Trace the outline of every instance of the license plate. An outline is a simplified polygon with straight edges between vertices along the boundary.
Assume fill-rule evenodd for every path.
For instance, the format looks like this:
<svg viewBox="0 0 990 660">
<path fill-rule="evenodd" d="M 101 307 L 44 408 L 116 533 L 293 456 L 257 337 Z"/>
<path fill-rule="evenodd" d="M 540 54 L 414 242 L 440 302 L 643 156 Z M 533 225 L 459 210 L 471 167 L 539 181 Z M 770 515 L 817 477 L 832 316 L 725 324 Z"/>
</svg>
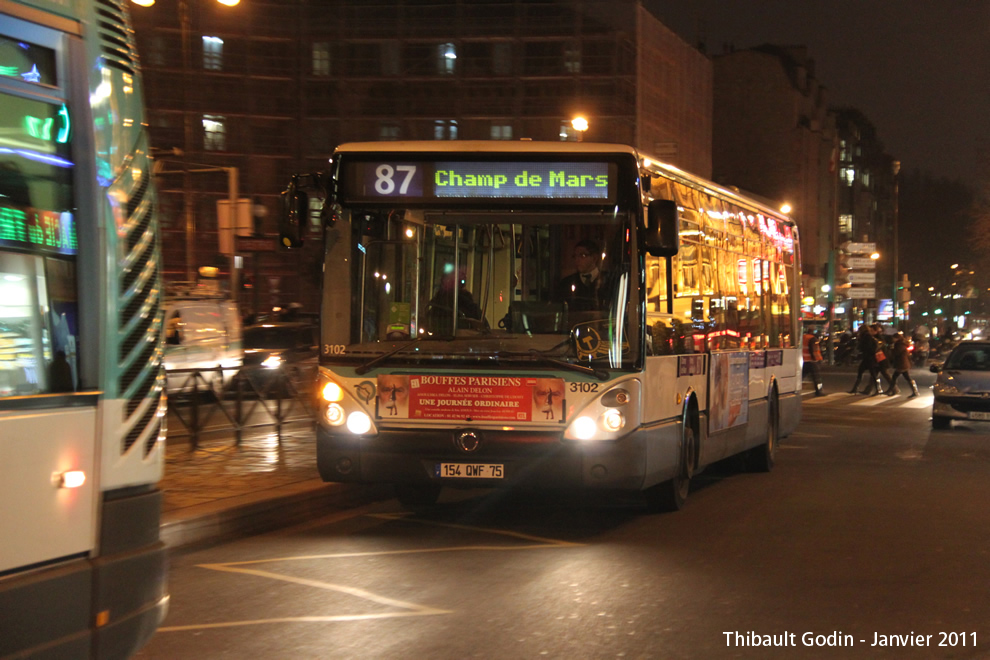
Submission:
<svg viewBox="0 0 990 660">
<path fill-rule="evenodd" d="M 968 415 L 969 419 L 973 420 L 986 421 L 990 421 L 990 412 L 969 411 Z"/>
<path fill-rule="evenodd" d="M 502 464 L 447 463 L 436 464 L 435 475 L 440 478 L 467 478 L 500 479 L 504 477 Z"/>
</svg>

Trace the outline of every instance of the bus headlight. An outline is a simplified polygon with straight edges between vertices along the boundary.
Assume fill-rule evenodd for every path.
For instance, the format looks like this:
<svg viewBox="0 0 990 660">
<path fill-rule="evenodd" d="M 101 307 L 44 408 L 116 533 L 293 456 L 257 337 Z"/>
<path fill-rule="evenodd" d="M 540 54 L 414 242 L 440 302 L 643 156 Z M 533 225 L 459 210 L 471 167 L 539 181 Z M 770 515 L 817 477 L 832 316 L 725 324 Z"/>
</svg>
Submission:
<svg viewBox="0 0 990 660">
<path fill-rule="evenodd" d="M 625 420 L 621 412 L 615 409 L 608 409 L 603 414 L 601 418 L 602 425 L 606 431 L 614 433 L 620 430 L 624 425 Z"/>
<path fill-rule="evenodd" d="M 343 396 L 343 390 L 337 383 L 330 381 L 325 384 L 321 392 L 322 397 L 324 401 L 337 403 L 341 401 Z"/>
<path fill-rule="evenodd" d="M 571 429 L 575 437 L 582 440 L 590 440 L 596 436 L 597 426 L 593 418 L 585 416 L 581 416 L 572 423 Z"/>
<path fill-rule="evenodd" d="M 338 426 L 344 423 L 345 419 L 345 413 L 343 408 L 339 403 L 333 402 L 335 403 L 330 403 L 326 410 L 325 415 L 327 422 L 333 426 Z"/>
<path fill-rule="evenodd" d="M 346 424 L 349 431 L 354 434 L 361 435 L 368 433 L 372 426 L 370 417 L 365 413 L 361 411 L 353 411 L 348 415 Z"/>
</svg>

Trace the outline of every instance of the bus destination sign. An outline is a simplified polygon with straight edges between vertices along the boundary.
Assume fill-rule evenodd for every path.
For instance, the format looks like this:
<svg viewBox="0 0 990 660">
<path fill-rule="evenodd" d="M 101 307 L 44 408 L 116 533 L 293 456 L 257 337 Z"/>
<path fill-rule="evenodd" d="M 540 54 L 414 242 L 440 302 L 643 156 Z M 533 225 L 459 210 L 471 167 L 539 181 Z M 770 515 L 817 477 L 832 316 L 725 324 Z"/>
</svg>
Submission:
<svg viewBox="0 0 990 660">
<path fill-rule="evenodd" d="M 614 176 L 610 164 L 606 162 L 350 162 L 345 168 L 344 192 L 350 201 L 396 199 L 415 201 L 443 200 L 447 201 L 489 199 L 520 200 L 590 201 L 607 203 L 614 200 Z"/>
</svg>

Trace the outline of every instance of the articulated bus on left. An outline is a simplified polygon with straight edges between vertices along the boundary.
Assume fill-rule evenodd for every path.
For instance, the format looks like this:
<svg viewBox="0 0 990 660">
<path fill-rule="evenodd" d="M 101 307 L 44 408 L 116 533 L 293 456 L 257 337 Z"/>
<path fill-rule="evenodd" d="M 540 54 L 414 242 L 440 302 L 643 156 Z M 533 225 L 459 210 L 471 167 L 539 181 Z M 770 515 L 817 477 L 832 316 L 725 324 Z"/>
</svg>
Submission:
<svg viewBox="0 0 990 660">
<path fill-rule="evenodd" d="M 136 652 L 151 637 L 167 611 L 166 556 L 159 534 L 164 443 L 164 413 L 160 250 L 156 207 L 137 56 L 127 6 L 120 0 L 0 1 L 0 657 L 125 658 Z"/>
</svg>

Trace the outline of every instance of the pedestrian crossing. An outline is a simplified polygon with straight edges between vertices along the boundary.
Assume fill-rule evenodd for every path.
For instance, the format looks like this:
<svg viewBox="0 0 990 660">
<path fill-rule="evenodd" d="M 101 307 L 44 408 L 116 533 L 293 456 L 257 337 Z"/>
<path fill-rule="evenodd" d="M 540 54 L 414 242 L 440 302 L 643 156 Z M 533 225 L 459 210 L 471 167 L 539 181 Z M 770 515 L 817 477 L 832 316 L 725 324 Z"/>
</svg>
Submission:
<svg viewBox="0 0 990 660">
<path fill-rule="evenodd" d="M 869 396 L 844 392 L 838 393 L 828 393 L 824 396 L 819 397 L 813 396 L 813 390 L 806 390 L 802 392 L 803 397 L 802 406 L 816 406 L 828 404 L 839 404 L 862 407 L 874 407 L 893 408 L 916 409 L 931 408 L 933 403 L 933 396 L 930 391 L 922 390 L 919 396 L 912 398 L 908 398 L 909 393 L 902 390 L 901 394 L 894 396 L 881 395 Z"/>
</svg>

